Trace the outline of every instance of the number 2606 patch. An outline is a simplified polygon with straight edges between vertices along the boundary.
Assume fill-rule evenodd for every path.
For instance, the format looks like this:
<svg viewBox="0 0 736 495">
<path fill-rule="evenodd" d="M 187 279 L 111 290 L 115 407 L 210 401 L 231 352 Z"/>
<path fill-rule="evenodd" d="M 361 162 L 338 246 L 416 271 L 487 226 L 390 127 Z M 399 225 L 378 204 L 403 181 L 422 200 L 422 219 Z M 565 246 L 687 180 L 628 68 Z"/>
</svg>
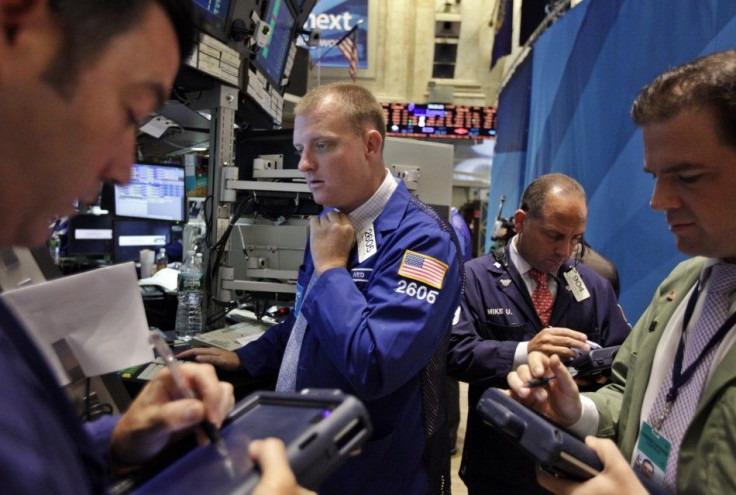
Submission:
<svg viewBox="0 0 736 495">
<path fill-rule="evenodd" d="M 424 285 L 418 284 L 414 282 L 408 282 L 404 280 L 399 280 L 398 285 L 394 291 L 398 293 L 402 293 L 420 300 L 425 300 L 430 304 L 434 304 L 438 294 L 438 290 L 430 290 Z"/>
</svg>

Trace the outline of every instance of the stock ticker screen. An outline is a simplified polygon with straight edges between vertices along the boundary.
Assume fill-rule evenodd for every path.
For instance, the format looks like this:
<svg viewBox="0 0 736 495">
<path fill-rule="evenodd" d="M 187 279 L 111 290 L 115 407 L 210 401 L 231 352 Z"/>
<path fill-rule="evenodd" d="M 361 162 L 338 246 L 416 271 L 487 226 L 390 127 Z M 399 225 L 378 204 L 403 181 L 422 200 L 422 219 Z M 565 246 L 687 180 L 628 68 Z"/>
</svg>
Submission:
<svg viewBox="0 0 736 495">
<path fill-rule="evenodd" d="M 412 103 L 382 103 L 387 123 L 387 135 L 395 136 L 423 138 L 430 137 L 450 139 L 494 139 L 496 135 L 496 107 L 469 106 L 435 103 L 420 104 Z"/>
</svg>

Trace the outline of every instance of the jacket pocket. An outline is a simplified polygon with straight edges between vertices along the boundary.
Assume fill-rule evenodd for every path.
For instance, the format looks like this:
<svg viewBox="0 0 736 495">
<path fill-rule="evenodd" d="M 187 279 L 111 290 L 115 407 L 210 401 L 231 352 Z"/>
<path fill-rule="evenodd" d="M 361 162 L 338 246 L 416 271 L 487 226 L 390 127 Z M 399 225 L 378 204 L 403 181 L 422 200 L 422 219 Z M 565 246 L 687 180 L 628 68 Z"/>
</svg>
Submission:
<svg viewBox="0 0 736 495">
<path fill-rule="evenodd" d="M 481 327 L 482 337 L 487 340 L 508 341 L 522 341 L 529 340 L 536 333 L 531 324 L 527 323 L 509 324 L 505 322 L 501 322 L 490 320 L 486 320 Z"/>
</svg>

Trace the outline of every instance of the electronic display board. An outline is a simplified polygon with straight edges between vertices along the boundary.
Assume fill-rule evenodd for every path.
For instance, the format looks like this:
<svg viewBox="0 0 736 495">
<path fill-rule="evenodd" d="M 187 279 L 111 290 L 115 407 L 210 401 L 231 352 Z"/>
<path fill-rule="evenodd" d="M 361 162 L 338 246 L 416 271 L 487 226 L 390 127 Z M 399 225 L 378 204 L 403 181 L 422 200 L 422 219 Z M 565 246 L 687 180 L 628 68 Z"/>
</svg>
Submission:
<svg viewBox="0 0 736 495">
<path fill-rule="evenodd" d="M 472 139 L 494 139 L 496 135 L 496 109 L 492 107 L 470 106 L 436 103 L 419 104 L 413 103 L 382 103 L 387 125 L 387 135 L 417 138 L 426 137 Z"/>
</svg>

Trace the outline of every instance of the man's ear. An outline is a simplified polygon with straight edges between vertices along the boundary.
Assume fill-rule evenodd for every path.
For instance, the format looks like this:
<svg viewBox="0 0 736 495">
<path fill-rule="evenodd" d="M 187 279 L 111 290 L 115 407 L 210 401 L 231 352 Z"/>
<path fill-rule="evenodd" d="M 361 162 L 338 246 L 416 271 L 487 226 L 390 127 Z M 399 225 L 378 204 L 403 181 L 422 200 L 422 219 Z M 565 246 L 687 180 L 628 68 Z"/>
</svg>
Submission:
<svg viewBox="0 0 736 495">
<path fill-rule="evenodd" d="M 383 141 L 380 132 L 374 129 L 366 132 L 366 150 L 368 154 L 373 154 L 378 153 L 380 157 Z"/>
<path fill-rule="evenodd" d="M 46 0 L 0 0 L 0 24 L 3 36 L 8 43 L 12 43 L 19 28 L 31 17 L 39 13 L 39 9 L 46 9 Z"/>
<path fill-rule="evenodd" d="M 523 223 L 527 216 L 527 212 L 521 209 L 517 209 L 514 215 L 515 232 L 518 233 L 523 230 Z"/>
</svg>

